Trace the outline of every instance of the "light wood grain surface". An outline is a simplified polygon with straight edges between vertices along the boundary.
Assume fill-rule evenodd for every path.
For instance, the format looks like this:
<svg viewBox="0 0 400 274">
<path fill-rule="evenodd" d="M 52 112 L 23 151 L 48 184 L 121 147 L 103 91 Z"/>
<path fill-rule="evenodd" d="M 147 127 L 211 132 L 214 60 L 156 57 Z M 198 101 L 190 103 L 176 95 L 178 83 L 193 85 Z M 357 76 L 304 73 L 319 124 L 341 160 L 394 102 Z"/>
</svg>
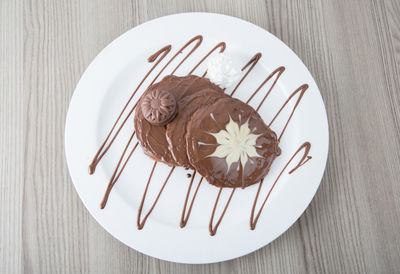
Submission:
<svg viewBox="0 0 400 274">
<path fill-rule="evenodd" d="M 0 5 L 0 108 L 0 215 L 0 273 L 291 273 L 400 273 L 400 4 L 399 0 L 331 1 L 320 0 L 254 1 L 196 1 L 145 1 L 109 0 L 85 1 L 1 0 Z M 73 188 L 66 165 L 63 144 L 65 116 L 74 87 L 85 69 L 95 56 L 116 37 L 133 27 L 150 19 L 169 14 L 189 11 L 205 11 L 222 13 L 239 17 L 259 25 L 277 36 L 296 52 L 310 70 L 321 90 L 327 109 L 330 128 L 330 154 L 324 178 L 314 199 L 305 213 L 284 235 L 266 247 L 242 258 L 212 265 L 185 265 L 166 262 L 149 257 L 124 246 L 99 226 L 84 207 Z"/>
</svg>

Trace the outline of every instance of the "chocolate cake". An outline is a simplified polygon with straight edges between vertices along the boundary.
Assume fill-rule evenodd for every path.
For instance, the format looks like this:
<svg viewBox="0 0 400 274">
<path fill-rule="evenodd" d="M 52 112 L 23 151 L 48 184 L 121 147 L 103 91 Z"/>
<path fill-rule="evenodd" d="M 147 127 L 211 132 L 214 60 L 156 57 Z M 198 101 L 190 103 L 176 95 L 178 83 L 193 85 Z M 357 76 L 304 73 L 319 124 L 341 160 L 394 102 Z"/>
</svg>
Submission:
<svg viewBox="0 0 400 274">
<path fill-rule="evenodd" d="M 205 78 L 192 75 L 187 77 L 167 76 L 159 82 L 149 87 L 144 93 L 135 114 L 135 128 L 138 140 L 145 153 L 156 161 L 160 161 L 172 166 L 181 166 L 195 170 L 205 177 L 210 184 L 221 187 L 245 187 L 257 183 L 266 176 L 274 159 L 281 154 L 276 134 L 266 125 L 256 111 L 250 106 L 224 93 L 222 89 L 215 85 Z"/>
</svg>

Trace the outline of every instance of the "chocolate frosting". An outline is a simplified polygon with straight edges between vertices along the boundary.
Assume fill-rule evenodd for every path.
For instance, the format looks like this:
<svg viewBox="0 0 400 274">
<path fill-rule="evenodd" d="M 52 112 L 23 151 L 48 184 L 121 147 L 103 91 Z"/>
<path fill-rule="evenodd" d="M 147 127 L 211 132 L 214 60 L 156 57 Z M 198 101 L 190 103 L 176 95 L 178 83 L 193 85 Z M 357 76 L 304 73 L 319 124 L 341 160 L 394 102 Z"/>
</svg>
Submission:
<svg viewBox="0 0 400 274">
<path fill-rule="evenodd" d="M 222 187 L 245 187 L 257 183 L 266 176 L 274 159 L 280 154 L 280 150 L 276 134 L 266 125 L 258 114 L 253 108 L 237 99 L 231 98 L 225 98 L 210 106 L 204 107 L 196 111 L 187 125 L 187 132 L 186 140 L 187 154 L 191 164 L 201 175 L 205 177 L 210 184 Z"/>
<path fill-rule="evenodd" d="M 186 147 L 186 142 L 185 138 L 186 134 L 186 127 L 187 123 L 191 120 L 192 116 L 196 111 L 202 107 L 214 104 L 217 101 L 222 98 L 230 98 L 229 95 L 224 94 L 221 89 L 206 89 L 195 93 L 190 96 L 186 96 L 182 98 L 179 102 L 180 109 L 179 113 L 176 118 L 167 127 L 166 135 L 170 150 L 176 163 L 184 167 L 190 168 L 194 169 L 191 165 L 187 156 Z"/>
<path fill-rule="evenodd" d="M 164 162 L 171 166 L 180 166 L 197 170 L 211 184 L 221 187 L 245 187 L 258 182 L 266 176 L 273 161 L 280 153 L 276 134 L 267 126 L 252 107 L 223 93 L 222 89 L 213 84 L 207 79 L 192 75 L 184 77 L 168 76 L 158 83 L 149 87 L 140 101 L 141 108 L 137 109 L 135 115 L 135 127 L 138 139 L 145 153 L 156 160 Z M 165 99 L 171 112 L 157 116 L 157 108 L 160 108 L 160 100 L 153 107 L 152 103 L 156 100 Z M 173 121 L 165 125 L 176 111 L 176 103 L 174 109 L 172 96 L 177 103 L 178 111 Z M 162 123 L 166 126 L 158 126 Z"/>
</svg>

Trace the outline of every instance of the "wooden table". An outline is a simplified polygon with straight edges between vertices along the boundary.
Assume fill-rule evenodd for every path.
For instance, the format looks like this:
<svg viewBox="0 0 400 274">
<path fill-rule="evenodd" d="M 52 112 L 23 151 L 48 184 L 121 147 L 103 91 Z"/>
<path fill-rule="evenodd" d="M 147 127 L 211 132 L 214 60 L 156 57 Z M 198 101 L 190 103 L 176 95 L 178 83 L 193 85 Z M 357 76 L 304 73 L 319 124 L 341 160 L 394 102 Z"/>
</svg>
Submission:
<svg viewBox="0 0 400 274">
<path fill-rule="evenodd" d="M 0 273 L 249 273 L 394 273 L 400 270 L 400 0 L 377 1 L 317 1 L 293 0 L 281 1 L 197 1 L 130 1 L 126 0 L 72 1 L 2 0 L 0 4 L 1 39 L 0 44 L 0 152 Z M 65 117 L 70 99 L 76 84 L 86 67 L 101 50 L 116 37 L 137 25 L 151 19 L 168 14 L 189 11 L 205 11 L 223 13 L 239 17 L 263 27 L 281 39 L 294 50 L 310 70 L 321 90 L 327 109 L 330 128 L 330 152 L 325 176 L 313 201 L 301 218 L 281 237 L 262 249 L 247 256 L 226 262 L 208 265 L 187 265 L 171 263 L 152 258 L 137 252 L 120 243 L 99 226 L 84 207 L 72 185 L 66 165 L 63 146 Z"/>
</svg>

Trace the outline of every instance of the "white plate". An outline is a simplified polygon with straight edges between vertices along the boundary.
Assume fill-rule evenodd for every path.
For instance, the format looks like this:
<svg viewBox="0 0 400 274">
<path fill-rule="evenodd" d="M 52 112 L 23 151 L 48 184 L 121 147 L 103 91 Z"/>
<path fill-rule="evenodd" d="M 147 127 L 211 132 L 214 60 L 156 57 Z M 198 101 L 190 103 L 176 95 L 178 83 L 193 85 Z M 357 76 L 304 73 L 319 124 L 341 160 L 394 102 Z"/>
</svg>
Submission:
<svg viewBox="0 0 400 274">
<path fill-rule="evenodd" d="M 268 32 L 248 22 L 224 15 L 204 13 L 184 13 L 159 18 L 136 27 L 122 35 L 106 47 L 88 67 L 78 84 L 71 100 L 66 122 L 65 135 L 65 145 L 67 161 L 72 180 L 81 199 L 94 218 L 112 235 L 127 245 L 143 253 L 165 260 L 184 263 L 211 263 L 236 258 L 261 248 L 286 231 L 300 216 L 312 199 L 320 183 L 325 167 L 328 150 L 328 125 L 324 105 L 316 83 L 303 63 L 284 43 Z M 208 224 L 218 189 L 206 183 L 201 184 L 187 227 L 179 228 L 180 217 L 189 181 L 183 168 L 176 169 L 143 229 L 137 231 L 136 224 L 137 211 L 153 162 L 138 149 L 115 186 L 105 209 L 101 210 L 99 206 L 110 177 L 122 151 L 133 129 L 133 117 L 129 120 L 112 148 L 99 164 L 94 175 L 88 175 L 88 165 L 132 91 L 152 64 L 146 62 L 147 57 L 165 45 L 172 44 L 172 52 L 162 61 L 161 66 L 187 41 L 198 34 L 203 35 L 204 39 L 198 50 L 177 70 L 176 75 L 185 75 L 202 56 L 220 41 L 225 41 L 227 45 L 226 52 L 237 58 L 242 65 L 257 52 L 263 53 L 261 60 L 234 96 L 244 100 L 276 67 L 285 66 L 286 70 L 259 112 L 267 124 L 285 100 L 296 88 L 305 83 L 310 86 L 303 98 L 281 141 L 282 155 L 275 160 L 263 186 L 259 201 L 263 198 L 284 165 L 302 143 L 309 141 L 312 145 L 310 154 L 313 158 L 290 176 L 286 171 L 272 193 L 254 231 L 249 229 L 249 216 L 258 185 L 237 190 L 216 235 L 209 236 Z M 169 170 L 164 164 L 158 164 L 143 211 L 147 211 Z M 279 134 L 289 114 L 289 107 L 271 128 Z M 157 68 L 142 87 L 133 101 L 137 99 L 158 71 Z M 268 84 L 250 104 L 255 107 L 267 90 Z M 220 207 L 227 198 L 230 190 L 223 190 Z M 195 72 L 202 75 L 206 66 L 201 66 Z M 164 74 L 169 74 L 175 66 L 171 64 Z"/>
</svg>

